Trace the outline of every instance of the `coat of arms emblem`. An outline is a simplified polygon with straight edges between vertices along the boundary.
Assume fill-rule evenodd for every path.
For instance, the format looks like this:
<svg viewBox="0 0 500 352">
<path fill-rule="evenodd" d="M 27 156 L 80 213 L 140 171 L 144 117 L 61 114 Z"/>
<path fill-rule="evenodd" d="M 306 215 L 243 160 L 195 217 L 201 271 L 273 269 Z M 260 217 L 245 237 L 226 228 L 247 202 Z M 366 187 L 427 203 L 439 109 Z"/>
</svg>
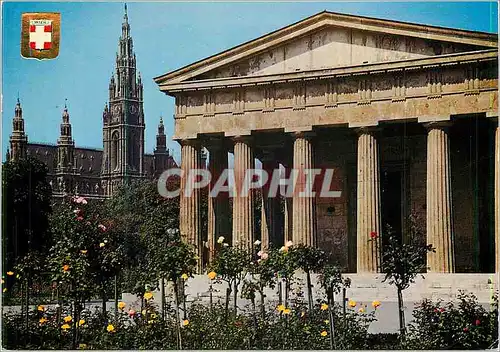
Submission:
<svg viewBox="0 0 500 352">
<path fill-rule="evenodd" d="M 22 16 L 21 54 L 24 58 L 49 59 L 57 58 L 59 52 L 60 34 L 60 13 L 23 13 Z"/>
</svg>

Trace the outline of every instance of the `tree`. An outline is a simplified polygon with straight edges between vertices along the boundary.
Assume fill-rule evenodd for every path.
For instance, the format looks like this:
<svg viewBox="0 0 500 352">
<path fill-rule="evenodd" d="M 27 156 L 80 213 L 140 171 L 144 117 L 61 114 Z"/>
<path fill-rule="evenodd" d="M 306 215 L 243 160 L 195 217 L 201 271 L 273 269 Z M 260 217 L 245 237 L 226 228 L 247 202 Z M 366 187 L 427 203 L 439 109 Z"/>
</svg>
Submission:
<svg viewBox="0 0 500 352">
<path fill-rule="evenodd" d="M 387 281 L 391 284 L 396 286 L 398 297 L 398 307 L 400 331 L 403 338 L 406 331 L 402 292 L 410 286 L 415 281 L 415 277 L 426 269 L 426 260 L 427 252 L 434 251 L 432 244 L 425 244 L 418 240 L 424 237 L 417 229 L 416 224 L 412 224 L 410 230 L 409 242 L 405 243 L 399 238 L 392 234 L 390 228 L 388 230 L 389 237 L 384 249 L 382 264 L 382 271 L 386 273 L 383 282 Z"/>
<path fill-rule="evenodd" d="M 328 260 L 328 256 L 323 250 L 301 244 L 299 244 L 293 248 L 290 252 L 292 259 L 296 263 L 297 267 L 303 270 L 306 274 L 307 287 L 308 299 L 309 310 L 310 314 L 314 314 L 313 305 L 314 305 L 313 300 L 311 278 L 311 272 L 319 272 L 323 267 Z"/>
<path fill-rule="evenodd" d="M 40 250 L 50 242 L 48 227 L 48 217 L 51 212 L 51 188 L 46 178 L 48 169 L 44 163 L 30 157 L 16 161 L 13 160 L 3 163 L 2 180 L 3 209 L 2 213 L 3 233 L 2 239 L 3 246 L 4 269 L 12 269 L 16 261 L 27 253 L 29 249 Z"/>
<path fill-rule="evenodd" d="M 158 288 L 159 273 L 155 271 L 158 267 L 157 263 L 151 262 L 152 258 L 158 258 L 156 251 L 161 249 L 160 244 L 166 245 L 170 242 L 178 238 L 178 232 L 173 233 L 169 230 L 179 228 L 179 197 L 173 198 L 164 198 L 159 194 L 156 182 L 148 180 L 122 185 L 111 199 L 107 200 L 105 204 L 105 211 L 111 223 L 111 228 L 120 238 L 124 246 L 127 260 L 124 264 L 124 269 L 120 275 L 124 290 L 143 296 L 147 287 Z M 173 179 L 167 188 L 176 187 L 180 180 Z"/>
</svg>

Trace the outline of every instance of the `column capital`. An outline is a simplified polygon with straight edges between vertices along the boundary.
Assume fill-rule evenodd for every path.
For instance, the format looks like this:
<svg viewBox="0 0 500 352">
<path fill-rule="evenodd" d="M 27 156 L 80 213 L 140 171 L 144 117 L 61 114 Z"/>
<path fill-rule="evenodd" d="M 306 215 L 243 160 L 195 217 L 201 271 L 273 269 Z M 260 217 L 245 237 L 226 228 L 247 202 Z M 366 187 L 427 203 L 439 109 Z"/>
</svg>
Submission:
<svg viewBox="0 0 500 352">
<path fill-rule="evenodd" d="M 182 146 L 194 146 L 196 147 L 201 146 L 201 141 L 198 139 L 178 139 L 177 142 Z"/>
<path fill-rule="evenodd" d="M 354 130 L 358 136 L 361 135 L 367 134 L 374 135 L 378 134 L 383 130 L 382 127 L 378 126 L 361 126 L 363 127 L 358 127 L 354 128 Z"/>
<path fill-rule="evenodd" d="M 295 139 L 300 139 L 298 138 L 306 139 L 310 140 L 316 136 L 316 133 L 312 131 L 293 131 L 295 132 L 290 132 L 291 136 Z"/>
<path fill-rule="evenodd" d="M 428 130 L 437 129 L 446 130 L 454 124 L 450 121 L 435 121 L 431 122 L 423 123 L 423 126 Z"/>
<path fill-rule="evenodd" d="M 234 135 L 236 136 L 232 136 L 231 139 L 233 142 L 234 143 L 242 143 L 249 144 L 253 142 L 253 136 L 249 135 Z"/>
</svg>

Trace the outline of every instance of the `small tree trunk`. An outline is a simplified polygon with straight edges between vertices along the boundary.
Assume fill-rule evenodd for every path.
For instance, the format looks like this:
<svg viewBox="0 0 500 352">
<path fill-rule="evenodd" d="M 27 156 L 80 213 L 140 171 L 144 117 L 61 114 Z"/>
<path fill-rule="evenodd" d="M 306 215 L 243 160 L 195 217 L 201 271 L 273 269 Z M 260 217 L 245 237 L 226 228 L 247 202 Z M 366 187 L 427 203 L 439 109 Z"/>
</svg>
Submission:
<svg viewBox="0 0 500 352">
<path fill-rule="evenodd" d="M 118 321 L 118 283 L 118 277 L 119 276 L 115 275 L 114 280 L 114 294 L 115 312 L 115 325 Z"/>
<path fill-rule="evenodd" d="M 346 289 L 347 288 L 343 287 L 342 292 L 343 297 L 342 298 L 342 306 L 343 322 L 344 328 L 345 330 L 346 318 Z"/>
<path fill-rule="evenodd" d="M 102 312 L 103 318 L 105 323 L 107 323 L 107 310 L 106 306 L 107 302 L 107 296 L 106 292 L 105 281 L 104 277 L 101 278 L 102 290 Z"/>
<path fill-rule="evenodd" d="M 400 329 L 401 337 L 404 338 L 406 330 L 405 323 L 404 309 L 403 304 L 404 304 L 403 299 L 402 290 L 398 288 L 397 290 L 398 296 L 398 305 L 399 317 Z"/>
<path fill-rule="evenodd" d="M 261 314 L 263 321 L 265 318 L 265 299 L 264 288 L 261 288 L 260 294 L 260 298 L 261 302 L 260 301 Z"/>
<path fill-rule="evenodd" d="M 56 299 L 58 308 L 57 309 L 57 321 L 59 322 L 61 319 L 61 307 L 60 294 L 59 285 L 57 285 L 56 294 Z"/>
<path fill-rule="evenodd" d="M 229 308 L 229 303 L 231 292 L 231 285 L 232 284 L 228 283 L 228 287 L 226 288 L 226 292 L 225 309 L 225 321 L 227 321 Z"/>
<path fill-rule="evenodd" d="M 29 275 L 25 283 L 25 298 L 26 296 L 25 305 L 25 319 L 26 331 L 29 331 Z"/>
<path fill-rule="evenodd" d="M 182 291 L 182 295 L 183 301 L 182 299 L 183 307 L 183 318 L 184 320 L 187 319 L 187 314 L 186 301 L 185 284 L 185 280 L 182 279 L 181 282 Z"/>
<path fill-rule="evenodd" d="M 285 307 L 288 307 L 289 289 L 289 282 L 287 278 L 285 281 Z"/>
<path fill-rule="evenodd" d="M 279 305 L 283 304 L 282 303 L 282 282 L 281 279 L 278 283 L 278 295 Z"/>
<path fill-rule="evenodd" d="M 179 308 L 180 310 L 179 303 L 179 290 L 177 281 L 173 281 L 174 288 L 174 292 L 175 306 L 176 311 L 177 331 L 177 340 L 178 346 L 177 346 L 179 350 L 182 350 L 182 346 L 181 327 L 180 315 Z"/>
<path fill-rule="evenodd" d="M 308 299 L 309 309 L 309 313 L 311 317 L 312 317 L 314 313 L 313 306 L 312 288 L 310 272 L 309 270 L 306 271 L 307 289 Z"/>
<path fill-rule="evenodd" d="M 238 281 L 235 280 L 234 285 L 234 290 L 233 294 L 234 302 L 234 312 L 235 318 L 237 315 L 237 299 L 238 285 Z"/>
<path fill-rule="evenodd" d="M 334 309 L 335 299 L 334 293 L 332 287 L 330 287 L 328 291 L 328 308 L 329 316 L 330 338 L 330 349 L 336 349 L 335 332 L 335 323 L 334 318 L 335 318 L 333 310 Z"/>
<path fill-rule="evenodd" d="M 209 290 L 209 298 L 210 312 L 214 311 L 213 310 L 213 288 L 212 283 L 210 283 Z"/>
<path fill-rule="evenodd" d="M 78 337 L 78 324 L 79 320 L 78 313 L 78 302 L 76 298 L 73 303 L 73 332 L 72 349 L 75 350 L 77 345 Z"/>
<path fill-rule="evenodd" d="M 166 309 L 165 290 L 165 280 L 163 277 L 161 280 L 161 306 L 162 318 L 165 319 Z"/>
</svg>

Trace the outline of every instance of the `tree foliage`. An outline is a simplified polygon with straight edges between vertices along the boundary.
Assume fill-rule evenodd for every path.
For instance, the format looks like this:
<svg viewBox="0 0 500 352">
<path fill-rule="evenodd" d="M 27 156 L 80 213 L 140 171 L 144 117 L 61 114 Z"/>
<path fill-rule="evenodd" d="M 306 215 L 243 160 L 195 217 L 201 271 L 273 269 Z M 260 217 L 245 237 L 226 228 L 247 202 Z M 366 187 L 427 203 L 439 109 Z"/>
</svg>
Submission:
<svg viewBox="0 0 500 352">
<path fill-rule="evenodd" d="M 46 178 L 48 172 L 46 165 L 34 158 L 29 157 L 16 161 L 4 162 L 2 169 L 2 232 L 4 267 L 12 270 L 16 259 L 24 256 L 29 249 L 40 250 L 48 245 L 50 241 L 48 226 L 48 217 L 51 212 L 51 188 Z"/>
</svg>

